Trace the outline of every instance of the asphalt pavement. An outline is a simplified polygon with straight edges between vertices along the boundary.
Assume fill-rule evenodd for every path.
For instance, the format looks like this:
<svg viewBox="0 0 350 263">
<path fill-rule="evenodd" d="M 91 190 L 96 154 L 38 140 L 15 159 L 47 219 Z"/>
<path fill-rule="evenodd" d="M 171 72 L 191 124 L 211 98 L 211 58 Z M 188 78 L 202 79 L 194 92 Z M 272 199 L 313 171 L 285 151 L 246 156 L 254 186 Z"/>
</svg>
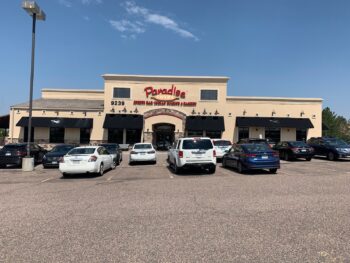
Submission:
<svg viewBox="0 0 350 263">
<path fill-rule="evenodd" d="M 282 162 L 282 167 L 276 175 L 265 172 L 239 174 L 234 170 L 222 168 L 219 163 L 215 175 L 192 171 L 176 176 L 166 164 L 166 153 L 159 153 L 157 165 L 128 165 L 126 152 L 121 165 L 99 177 L 89 176 L 74 176 L 67 179 L 63 178 L 57 169 L 44 169 L 38 165 L 34 172 L 24 173 L 18 168 L 0 169 L 0 262 L 350 262 L 350 161 L 331 162 L 324 159 L 315 159 L 311 161 Z"/>
</svg>

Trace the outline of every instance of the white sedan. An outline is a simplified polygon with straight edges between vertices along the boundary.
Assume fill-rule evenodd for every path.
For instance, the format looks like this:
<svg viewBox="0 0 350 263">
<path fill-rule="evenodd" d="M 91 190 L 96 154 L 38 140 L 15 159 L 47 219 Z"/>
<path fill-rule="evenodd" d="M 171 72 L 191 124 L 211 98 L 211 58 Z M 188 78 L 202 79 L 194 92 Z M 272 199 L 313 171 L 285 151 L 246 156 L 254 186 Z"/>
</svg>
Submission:
<svg viewBox="0 0 350 263">
<path fill-rule="evenodd" d="M 131 164 L 135 162 L 153 162 L 155 165 L 156 161 L 156 152 L 152 144 L 150 143 L 136 143 L 133 147 L 130 153 L 129 160 L 129 164 Z"/>
<path fill-rule="evenodd" d="M 113 157 L 104 147 L 100 146 L 88 146 L 84 147 L 78 147 L 71 150 L 63 157 L 60 160 L 59 169 L 63 176 L 70 174 L 93 173 L 98 174 L 102 176 L 105 170 L 111 169 L 115 169 L 115 164 L 113 161 Z"/>
</svg>

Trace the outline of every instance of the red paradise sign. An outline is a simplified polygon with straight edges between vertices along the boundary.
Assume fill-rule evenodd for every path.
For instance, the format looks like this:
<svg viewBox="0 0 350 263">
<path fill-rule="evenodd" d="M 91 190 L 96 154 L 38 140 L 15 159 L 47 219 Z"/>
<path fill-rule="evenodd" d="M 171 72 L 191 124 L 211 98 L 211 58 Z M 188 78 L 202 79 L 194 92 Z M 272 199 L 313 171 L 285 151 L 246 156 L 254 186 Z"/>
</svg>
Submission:
<svg viewBox="0 0 350 263">
<path fill-rule="evenodd" d="M 186 94 L 184 91 L 178 90 L 176 86 L 175 85 L 171 85 L 173 86 L 169 89 L 155 89 L 154 87 L 150 86 L 145 88 L 144 90 L 146 94 L 146 97 L 149 98 L 159 101 L 173 101 L 185 98 Z"/>
</svg>

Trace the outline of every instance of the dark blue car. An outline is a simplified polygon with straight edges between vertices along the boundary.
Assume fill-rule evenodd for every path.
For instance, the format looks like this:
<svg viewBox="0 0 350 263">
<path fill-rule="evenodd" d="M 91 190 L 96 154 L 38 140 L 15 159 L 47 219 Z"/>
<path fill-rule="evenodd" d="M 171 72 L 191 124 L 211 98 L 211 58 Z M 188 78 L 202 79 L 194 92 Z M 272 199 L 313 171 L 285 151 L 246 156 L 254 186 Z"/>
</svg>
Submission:
<svg viewBox="0 0 350 263">
<path fill-rule="evenodd" d="M 240 144 L 232 147 L 228 153 L 224 155 L 222 163 L 223 167 L 229 167 L 236 168 L 240 174 L 247 170 L 264 169 L 268 169 L 272 173 L 276 173 L 280 166 L 279 153 L 271 149 L 268 145 L 264 144 Z"/>
</svg>

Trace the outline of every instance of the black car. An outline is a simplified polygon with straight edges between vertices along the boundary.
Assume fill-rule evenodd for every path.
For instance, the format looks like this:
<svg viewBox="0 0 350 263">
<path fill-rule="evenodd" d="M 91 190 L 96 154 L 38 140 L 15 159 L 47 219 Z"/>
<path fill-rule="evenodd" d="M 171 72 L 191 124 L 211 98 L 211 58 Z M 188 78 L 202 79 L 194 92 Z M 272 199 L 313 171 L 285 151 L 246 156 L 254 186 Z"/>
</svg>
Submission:
<svg viewBox="0 0 350 263">
<path fill-rule="evenodd" d="M 63 144 L 61 145 L 57 145 L 50 151 L 44 155 L 42 163 L 44 168 L 57 167 L 55 168 L 59 167 L 59 159 L 69 152 L 69 151 L 77 146 L 68 144 Z"/>
<path fill-rule="evenodd" d="M 15 144 L 8 144 L 3 147 L 0 151 L 0 167 L 3 168 L 7 166 L 7 165 L 11 165 L 22 166 L 22 160 L 27 154 L 27 144 L 25 143 L 19 143 Z M 47 152 L 47 151 L 38 145 L 31 142 L 30 147 L 30 156 L 34 158 L 34 162 L 37 163 L 41 163 L 43 159 L 43 157 Z"/>
<path fill-rule="evenodd" d="M 169 150 L 169 148 L 171 145 L 171 143 L 167 141 L 159 141 L 156 143 L 156 147 L 155 148 L 159 151 L 165 151 Z"/>
<path fill-rule="evenodd" d="M 122 151 L 119 145 L 120 144 L 114 143 L 104 143 L 99 145 L 105 147 L 110 154 L 114 155 L 113 159 L 115 163 L 115 166 L 119 165 L 121 163 L 122 159 Z"/>
<path fill-rule="evenodd" d="M 303 158 L 307 160 L 307 161 L 311 161 L 312 158 L 314 154 L 314 149 L 304 142 L 302 141 L 283 141 L 278 143 L 274 146 L 274 150 L 278 151 L 281 159 L 283 159 L 287 161 L 298 158 Z"/>
<path fill-rule="evenodd" d="M 327 158 L 332 161 L 341 158 L 346 158 L 350 157 L 350 145 L 348 144 L 344 141 L 336 138 L 330 137 L 313 137 L 308 140 L 308 144 L 312 147 L 314 148 L 315 154 L 315 155 L 328 157 Z"/>
</svg>

